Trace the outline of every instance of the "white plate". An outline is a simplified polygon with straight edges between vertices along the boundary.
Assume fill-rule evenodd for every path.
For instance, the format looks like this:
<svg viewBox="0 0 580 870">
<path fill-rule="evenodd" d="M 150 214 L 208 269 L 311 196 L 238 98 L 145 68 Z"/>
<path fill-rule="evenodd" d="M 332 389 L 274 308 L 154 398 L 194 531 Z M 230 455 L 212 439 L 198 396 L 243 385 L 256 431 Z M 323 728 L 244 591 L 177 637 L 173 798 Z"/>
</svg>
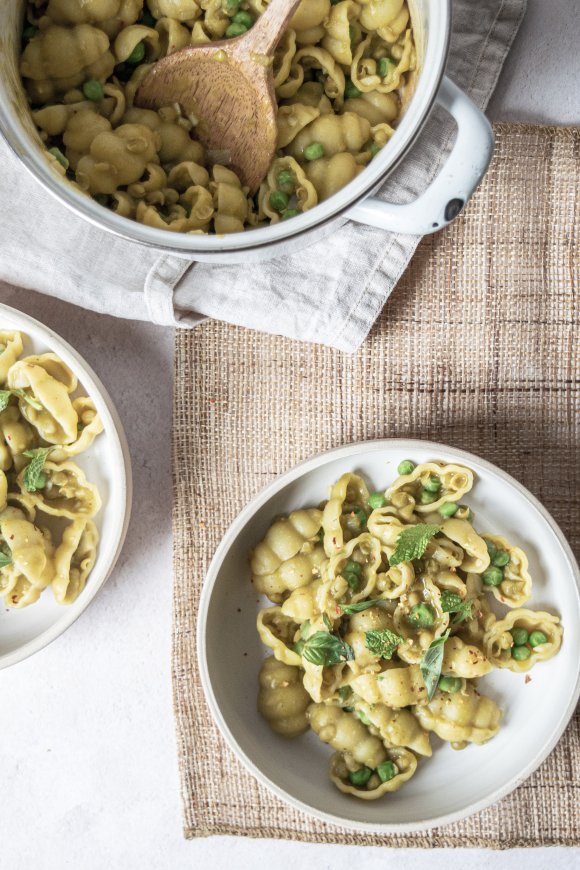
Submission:
<svg viewBox="0 0 580 870">
<path fill-rule="evenodd" d="M 223 538 L 210 566 L 201 598 L 198 625 L 198 652 L 202 682 L 210 709 L 230 748 L 258 780 L 291 805 L 324 821 L 367 832 L 390 833 L 421 830 L 459 820 L 497 801 L 519 785 L 539 766 L 560 738 L 574 710 L 580 691 L 580 573 L 571 551 L 558 526 L 543 507 L 522 485 L 493 465 L 463 451 L 426 441 L 384 440 L 347 446 L 308 460 L 277 479 L 244 509 Z M 399 791 L 371 803 L 341 794 L 328 779 L 328 761 L 331 750 L 310 733 L 291 741 L 275 735 L 256 711 L 258 669 L 265 652 L 255 630 L 255 616 L 260 605 L 249 581 L 248 550 L 262 538 L 275 515 L 318 503 L 327 497 L 328 487 L 346 470 L 363 474 L 371 490 L 385 488 L 396 476 L 397 464 L 406 457 L 418 463 L 438 459 L 465 464 L 476 472 L 476 484 L 465 500 L 474 510 L 476 528 L 504 535 L 527 552 L 534 584 L 533 598 L 526 606 L 545 609 L 560 614 L 564 627 L 563 647 L 556 657 L 533 668 L 527 684 L 524 675 L 498 669 L 480 681 L 480 689 L 499 703 L 505 713 L 500 733 L 484 746 L 470 746 L 458 753 L 435 737 L 433 758 L 420 760 L 417 774 Z"/>
<path fill-rule="evenodd" d="M 100 535 L 96 562 L 83 591 L 73 604 L 66 606 L 56 604 L 50 589 L 45 590 L 37 602 L 22 610 L 8 609 L 0 598 L 0 668 L 8 667 L 37 652 L 64 632 L 79 616 L 107 580 L 120 553 L 129 522 L 131 503 L 131 468 L 127 442 L 116 410 L 104 387 L 92 370 L 76 351 L 54 332 L 39 322 L 8 306 L 0 304 L 0 329 L 21 331 L 23 338 L 25 355 L 54 351 L 72 370 L 79 380 L 79 390 L 74 395 L 87 395 L 92 398 L 104 424 L 104 432 L 97 437 L 90 449 L 74 460 L 85 470 L 88 479 L 98 487 L 104 505 L 94 519 Z"/>
</svg>

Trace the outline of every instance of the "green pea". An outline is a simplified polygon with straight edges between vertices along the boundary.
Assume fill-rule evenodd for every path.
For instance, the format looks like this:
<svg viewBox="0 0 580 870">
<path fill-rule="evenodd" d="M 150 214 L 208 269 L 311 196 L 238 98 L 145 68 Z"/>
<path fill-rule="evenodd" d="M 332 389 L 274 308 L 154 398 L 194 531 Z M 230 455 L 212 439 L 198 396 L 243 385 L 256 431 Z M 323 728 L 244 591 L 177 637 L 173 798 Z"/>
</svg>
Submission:
<svg viewBox="0 0 580 870">
<path fill-rule="evenodd" d="M 279 212 L 283 212 L 287 209 L 289 201 L 289 197 L 287 193 L 279 190 L 276 190 L 271 192 L 269 199 L 270 206 L 274 209 Z"/>
<path fill-rule="evenodd" d="M 83 93 L 87 99 L 96 102 L 101 101 L 104 97 L 104 91 L 102 85 L 98 80 L 92 79 L 84 83 L 82 87 Z"/>
<path fill-rule="evenodd" d="M 302 652 L 305 645 L 305 641 L 303 640 L 299 640 L 292 647 L 293 651 L 299 655 L 302 655 Z"/>
<path fill-rule="evenodd" d="M 512 658 L 517 661 L 525 661 L 529 659 L 531 655 L 530 649 L 526 646 L 513 646 L 511 652 Z"/>
<path fill-rule="evenodd" d="M 287 209 L 282 215 L 282 220 L 287 220 L 295 217 L 299 215 L 301 213 L 296 209 Z"/>
<path fill-rule="evenodd" d="M 502 568 L 506 566 L 510 561 L 510 554 L 503 550 L 498 549 L 491 557 L 491 561 L 494 566 Z"/>
<path fill-rule="evenodd" d="M 486 540 L 485 543 L 486 543 L 486 547 L 491 559 L 495 554 L 497 550 L 497 549 L 493 543 L 492 541 Z"/>
<path fill-rule="evenodd" d="M 358 576 L 361 574 L 362 568 L 362 564 L 353 560 L 349 560 L 346 564 L 343 570 L 348 573 L 352 573 Z"/>
<path fill-rule="evenodd" d="M 145 46 L 143 42 L 139 42 L 134 48 L 130 55 L 126 58 L 125 63 L 135 65 L 139 63 L 144 59 L 145 55 Z"/>
<path fill-rule="evenodd" d="M 348 699 L 352 693 L 352 688 L 348 685 L 338 688 L 338 694 L 341 700 L 344 701 Z"/>
<path fill-rule="evenodd" d="M 25 27 L 22 33 L 22 40 L 25 45 L 39 32 L 39 28 L 33 25 Z"/>
<path fill-rule="evenodd" d="M 378 63 L 377 71 L 379 76 L 383 78 L 388 75 L 389 71 L 389 67 L 394 63 L 388 58 L 381 58 Z"/>
<path fill-rule="evenodd" d="M 367 150 L 370 152 L 372 157 L 376 156 L 378 154 L 381 149 L 380 148 L 375 142 L 371 142 L 369 145 Z"/>
<path fill-rule="evenodd" d="M 441 482 L 439 478 L 435 475 L 430 475 L 426 482 L 424 484 L 424 488 L 429 492 L 438 493 L 441 488 Z"/>
<path fill-rule="evenodd" d="M 529 635 L 526 629 L 522 628 L 514 627 L 510 632 L 513 639 L 514 645 L 519 646 L 525 645 L 528 641 Z"/>
<path fill-rule="evenodd" d="M 369 780 L 373 772 L 370 768 L 364 766 L 355 771 L 349 771 L 348 776 L 349 780 L 354 786 L 361 787 L 365 785 Z"/>
<path fill-rule="evenodd" d="M 404 476 L 411 474 L 415 467 L 416 467 L 415 463 L 410 460 L 403 460 L 398 466 L 397 470 L 399 475 Z"/>
<path fill-rule="evenodd" d="M 384 493 L 380 492 L 375 492 L 369 496 L 368 500 L 368 504 L 371 509 L 375 510 L 383 507 L 386 503 L 386 499 Z"/>
<path fill-rule="evenodd" d="M 452 502 L 446 502 L 439 508 L 439 512 L 444 518 L 448 518 L 453 517 L 457 513 L 458 507 L 456 503 Z"/>
<path fill-rule="evenodd" d="M 371 722 L 365 714 L 365 713 L 357 709 L 356 714 L 356 715 L 361 722 L 365 725 L 367 726 L 371 726 L 372 724 Z"/>
<path fill-rule="evenodd" d="M 242 10 L 236 13 L 232 18 L 232 22 L 236 24 L 242 25 L 248 30 L 253 26 L 254 20 L 250 13 Z"/>
<path fill-rule="evenodd" d="M 459 677 L 444 676 L 439 679 L 438 688 L 442 691 L 451 694 L 457 693 L 461 689 L 462 681 Z"/>
<path fill-rule="evenodd" d="M 355 86 L 350 78 L 347 78 L 346 81 L 344 94 L 347 99 L 356 98 L 360 97 L 361 93 L 359 89 Z"/>
<path fill-rule="evenodd" d="M 537 630 L 532 632 L 529 636 L 529 643 L 533 648 L 547 643 L 548 639 L 544 632 Z"/>
<path fill-rule="evenodd" d="M 42 470 L 38 475 L 36 485 L 37 489 L 43 489 L 46 485 L 48 481 L 48 475 Z"/>
<path fill-rule="evenodd" d="M 240 4 L 240 0 L 223 0 L 223 6 L 226 13 L 230 17 L 236 14 L 239 10 Z"/>
<path fill-rule="evenodd" d="M 58 147 L 53 147 L 49 149 L 49 153 L 53 155 L 60 164 L 67 170 L 69 166 L 69 162 L 65 155 L 61 151 Z"/>
<path fill-rule="evenodd" d="M 378 765 L 376 770 L 382 783 L 392 780 L 399 772 L 397 767 L 392 761 L 388 760 Z"/>
<path fill-rule="evenodd" d="M 227 28 L 224 35 L 228 38 L 234 38 L 242 35 L 247 32 L 248 28 L 241 24 L 235 23 L 231 23 Z"/>
<path fill-rule="evenodd" d="M 296 186 L 296 178 L 294 174 L 291 170 L 281 170 L 276 177 L 276 183 L 278 190 L 288 194 L 294 193 Z"/>
<path fill-rule="evenodd" d="M 483 572 L 482 577 L 483 583 L 488 586 L 496 587 L 500 585 L 503 581 L 503 572 L 499 567 L 491 566 Z"/>
<path fill-rule="evenodd" d="M 138 23 L 144 26 L 151 28 L 155 28 L 157 21 L 150 12 L 146 9 L 144 9 Z"/>
<path fill-rule="evenodd" d="M 420 504 L 425 505 L 430 504 L 437 500 L 438 496 L 437 493 L 431 492 L 423 488 L 420 493 L 419 500 Z"/>
<path fill-rule="evenodd" d="M 314 161 L 319 159 L 324 156 L 324 149 L 321 143 L 314 142 L 316 143 L 312 143 L 305 148 L 303 153 L 304 157 L 307 161 Z"/>
<path fill-rule="evenodd" d="M 411 608 L 409 615 L 407 617 L 408 622 L 415 627 L 420 628 L 427 628 L 433 626 L 435 621 L 435 614 L 432 607 L 425 603 L 419 603 Z"/>
<path fill-rule="evenodd" d="M 343 572 L 342 575 L 353 592 L 358 591 L 360 584 L 360 580 L 359 576 L 353 573 Z"/>
</svg>

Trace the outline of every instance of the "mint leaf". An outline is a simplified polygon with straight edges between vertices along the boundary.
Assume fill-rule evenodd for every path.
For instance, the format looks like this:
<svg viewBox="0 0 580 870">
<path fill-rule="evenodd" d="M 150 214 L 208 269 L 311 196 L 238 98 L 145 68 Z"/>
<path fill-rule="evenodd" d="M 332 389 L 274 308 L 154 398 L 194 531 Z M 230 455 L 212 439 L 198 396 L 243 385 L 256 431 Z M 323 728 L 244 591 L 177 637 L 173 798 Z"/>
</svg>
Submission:
<svg viewBox="0 0 580 870">
<path fill-rule="evenodd" d="M 13 563 L 12 556 L 0 550 L 0 569 L 9 565 Z"/>
<path fill-rule="evenodd" d="M 431 538 L 440 531 L 440 526 L 435 524 L 429 524 L 421 523 L 414 526 L 404 529 L 398 537 L 395 550 L 393 554 L 389 559 L 390 566 L 394 566 L 403 562 L 421 558 L 423 555 Z"/>
<path fill-rule="evenodd" d="M 335 665 L 341 662 L 354 659 L 354 652 L 352 648 L 340 638 L 335 635 L 326 632 L 320 631 L 315 633 L 304 641 L 304 646 L 302 652 L 302 656 L 305 660 L 314 665 L 326 667 Z"/>
<path fill-rule="evenodd" d="M 382 604 L 384 599 L 371 599 L 369 600 L 363 601 L 353 604 L 343 604 L 339 605 L 342 614 L 349 615 L 361 612 L 373 606 Z"/>
<path fill-rule="evenodd" d="M 46 484 L 46 477 L 43 471 L 43 467 L 47 457 L 53 447 L 43 447 L 35 449 L 24 451 L 23 455 L 31 458 L 31 462 L 26 466 L 23 476 L 23 481 L 26 492 L 35 492 Z"/>
<path fill-rule="evenodd" d="M 323 620 L 324 624 L 330 633 L 333 631 L 333 625 L 331 621 L 326 613 L 324 613 L 323 616 Z"/>
<path fill-rule="evenodd" d="M 441 597 L 441 603 L 443 612 L 450 613 L 455 613 L 456 615 L 452 621 L 452 624 L 458 624 L 464 620 L 470 618 L 472 614 L 472 610 L 474 602 L 472 599 L 468 600 L 463 600 L 458 594 L 443 590 Z"/>
<path fill-rule="evenodd" d="M 444 645 L 449 636 L 450 632 L 448 631 L 432 642 L 424 654 L 420 664 L 421 673 L 427 689 L 428 696 L 428 700 L 431 701 L 435 693 L 441 673 L 444 653 Z"/>
<path fill-rule="evenodd" d="M 365 642 L 366 646 L 372 653 L 385 659 L 390 660 L 398 645 L 403 642 L 404 638 L 386 628 L 379 630 L 370 630 L 365 633 Z"/>
</svg>

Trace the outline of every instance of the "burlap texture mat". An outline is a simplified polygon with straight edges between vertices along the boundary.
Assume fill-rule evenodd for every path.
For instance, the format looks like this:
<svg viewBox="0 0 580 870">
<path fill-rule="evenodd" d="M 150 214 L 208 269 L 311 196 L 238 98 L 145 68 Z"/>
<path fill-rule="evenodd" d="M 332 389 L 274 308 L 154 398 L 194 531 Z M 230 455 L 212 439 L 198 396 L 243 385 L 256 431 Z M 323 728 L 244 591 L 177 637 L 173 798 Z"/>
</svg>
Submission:
<svg viewBox="0 0 580 870">
<path fill-rule="evenodd" d="M 174 476 L 174 604 L 173 679 L 185 831 L 187 837 L 228 834 L 335 843 L 427 847 L 509 847 L 580 844 L 580 716 L 578 712 L 558 746 L 536 773 L 502 802 L 461 822 L 425 833 L 388 837 L 369 836 L 318 822 L 285 805 L 255 781 L 228 750 L 209 715 L 197 672 L 195 634 L 198 598 L 205 570 L 223 533 L 245 503 L 275 476 L 312 454 L 349 442 L 385 437 L 423 437 L 473 451 L 514 475 L 546 505 L 578 553 L 580 549 L 580 373 L 578 363 L 580 288 L 580 130 L 498 125 L 496 154 L 489 174 L 463 216 L 449 230 L 425 239 L 364 346 L 354 356 L 210 321 L 194 331 L 178 331 L 176 339 L 173 434 Z"/>
</svg>

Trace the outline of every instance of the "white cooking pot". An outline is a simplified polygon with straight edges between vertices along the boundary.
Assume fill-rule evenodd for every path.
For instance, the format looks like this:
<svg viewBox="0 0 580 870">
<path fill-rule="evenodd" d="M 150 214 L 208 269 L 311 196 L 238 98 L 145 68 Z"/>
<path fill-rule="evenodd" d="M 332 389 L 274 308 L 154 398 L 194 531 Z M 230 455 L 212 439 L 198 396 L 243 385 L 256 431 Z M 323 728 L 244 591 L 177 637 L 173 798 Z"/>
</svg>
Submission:
<svg viewBox="0 0 580 870">
<path fill-rule="evenodd" d="M 0 4 L 0 130 L 23 164 L 52 194 L 78 214 L 100 227 L 130 240 L 195 259 L 229 263 L 270 258 L 294 251 L 331 232 L 337 224 L 349 219 L 387 230 L 419 235 L 433 232 L 449 224 L 459 213 L 474 191 L 487 169 L 493 149 L 493 132 L 484 115 L 444 73 L 448 52 L 451 28 L 451 0 L 410 0 L 420 68 L 415 92 L 395 135 L 365 170 L 345 187 L 311 210 L 291 220 L 246 232 L 223 236 L 174 233 L 154 228 L 119 216 L 80 192 L 52 169 L 44 154 L 42 144 L 32 122 L 18 70 L 24 0 L 3 0 Z M 414 143 L 435 105 L 443 107 L 455 120 L 458 129 L 455 145 L 442 169 L 425 193 L 409 204 L 389 204 L 371 196 L 404 157 Z"/>
</svg>

